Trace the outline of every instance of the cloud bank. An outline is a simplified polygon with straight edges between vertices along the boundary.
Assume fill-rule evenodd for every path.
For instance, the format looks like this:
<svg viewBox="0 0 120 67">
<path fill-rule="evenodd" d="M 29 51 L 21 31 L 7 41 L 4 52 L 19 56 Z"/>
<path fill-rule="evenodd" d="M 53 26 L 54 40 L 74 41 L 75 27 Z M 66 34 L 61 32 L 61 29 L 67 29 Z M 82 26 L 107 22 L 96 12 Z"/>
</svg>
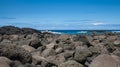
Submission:
<svg viewBox="0 0 120 67">
<path fill-rule="evenodd" d="M 96 23 L 92 23 L 92 25 L 102 25 L 106 24 L 102 22 L 98 22 Z"/>
<path fill-rule="evenodd" d="M 11 19 L 15 19 L 17 18 L 9 17 L 0 17 L 0 19 L 7 19 L 7 20 Z"/>
</svg>

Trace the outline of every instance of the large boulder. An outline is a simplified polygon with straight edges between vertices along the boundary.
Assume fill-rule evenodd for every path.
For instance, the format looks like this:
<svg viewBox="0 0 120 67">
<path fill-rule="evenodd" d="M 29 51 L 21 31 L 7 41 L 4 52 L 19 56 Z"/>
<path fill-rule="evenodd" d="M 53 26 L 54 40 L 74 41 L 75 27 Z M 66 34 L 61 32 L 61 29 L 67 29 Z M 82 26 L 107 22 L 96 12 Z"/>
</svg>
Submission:
<svg viewBox="0 0 120 67">
<path fill-rule="evenodd" d="M 71 43 L 72 40 L 70 35 L 61 35 L 57 38 L 56 43 L 59 44 L 71 44 L 72 42 Z"/>
<path fill-rule="evenodd" d="M 86 60 L 88 56 L 90 56 L 92 54 L 88 48 L 83 46 L 79 46 L 77 47 L 76 47 L 74 56 L 74 60 L 79 61 L 77 62 L 82 62 Z"/>
<path fill-rule="evenodd" d="M 32 63 L 34 64 L 38 64 L 42 62 L 47 62 L 46 58 L 43 57 L 38 55 L 32 55 Z"/>
<path fill-rule="evenodd" d="M 66 60 L 67 59 L 73 57 L 74 53 L 74 51 L 66 50 L 63 52 L 63 54 Z"/>
<path fill-rule="evenodd" d="M 120 57 L 113 55 L 103 54 L 101 55 L 100 55 L 94 59 L 93 60 L 89 66 L 90 67 L 120 67 Z"/>
<path fill-rule="evenodd" d="M 46 57 L 55 55 L 56 53 L 54 49 L 45 49 L 41 54 L 41 56 Z"/>
<path fill-rule="evenodd" d="M 26 63 L 29 62 L 27 63 L 31 62 L 32 58 L 30 53 L 21 47 L 14 45 L 0 45 L 0 56 L 5 56 L 11 59 L 12 60 L 18 60 L 22 62 L 22 63 Z"/>
<path fill-rule="evenodd" d="M 54 43 L 49 43 L 51 44 L 46 45 L 46 48 L 51 49 L 53 49 L 58 45 Z"/>
<path fill-rule="evenodd" d="M 83 65 L 73 60 L 69 60 L 69 61 L 62 63 L 57 67 L 85 67 Z"/>
<path fill-rule="evenodd" d="M 46 61 L 48 60 L 43 56 L 49 56 L 49 50 L 46 49 L 45 51 L 46 46 L 40 46 L 42 47 L 38 47 L 33 53 L 32 51 L 32 63 L 37 65 L 37 67 L 51 67 L 55 65 L 53 64 L 52 64 Z M 41 57 L 40 55 L 41 51 L 42 52 L 43 52 Z M 50 52 L 50 56 L 52 54 L 51 50 Z"/>
<path fill-rule="evenodd" d="M 94 46 L 89 47 L 89 50 L 94 54 L 108 54 L 109 53 L 107 49 L 104 45 L 105 44 L 100 43 L 98 44 L 97 44 L 93 47 Z"/>
<path fill-rule="evenodd" d="M 11 60 L 5 57 L 2 57 L 1 55 L 0 60 L 0 67 L 10 67 L 10 66 L 12 62 Z"/>
<path fill-rule="evenodd" d="M 35 48 L 32 47 L 28 45 L 22 45 L 22 49 L 23 47 L 26 51 L 30 52 L 35 51 Z"/>
<path fill-rule="evenodd" d="M 57 54 L 59 55 L 51 56 L 47 57 L 47 61 L 50 63 L 55 64 L 53 65 L 58 65 L 64 62 L 65 62 L 65 58 L 64 58 L 63 54 Z"/>
<path fill-rule="evenodd" d="M 40 67 L 49 67 L 56 66 L 50 62 L 47 62 L 49 61 L 45 58 L 41 56 L 37 55 L 32 55 L 32 63 L 36 65 L 40 65 Z"/>
</svg>

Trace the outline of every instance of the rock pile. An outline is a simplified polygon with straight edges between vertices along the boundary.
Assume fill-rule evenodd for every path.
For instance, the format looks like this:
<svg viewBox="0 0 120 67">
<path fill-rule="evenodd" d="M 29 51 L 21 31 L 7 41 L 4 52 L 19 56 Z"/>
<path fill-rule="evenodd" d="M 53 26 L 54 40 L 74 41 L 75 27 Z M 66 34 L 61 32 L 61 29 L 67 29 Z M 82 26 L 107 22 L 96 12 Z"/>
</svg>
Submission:
<svg viewBox="0 0 120 67">
<path fill-rule="evenodd" d="M 0 27 L 0 67 L 120 67 L 120 34 L 116 34 L 112 33 L 105 34 L 83 35 L 67 35 L 63 34 L 59 35 L 54 34 L 45 32 L 46 33 L 42 33 L 36 30 L 29 28 L 21 28 L 10 26 Z"/>
</svg>

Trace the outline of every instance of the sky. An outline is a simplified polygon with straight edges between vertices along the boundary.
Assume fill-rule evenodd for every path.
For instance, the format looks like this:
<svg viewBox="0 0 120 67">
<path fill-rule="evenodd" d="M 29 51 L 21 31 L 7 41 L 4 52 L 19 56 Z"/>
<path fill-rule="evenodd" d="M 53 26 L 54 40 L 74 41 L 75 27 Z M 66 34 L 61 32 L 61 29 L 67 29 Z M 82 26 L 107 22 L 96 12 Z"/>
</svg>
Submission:
<svg viewBox="0 0 120 67">
<path fill-rule="evenodd" d="M 90 30 L 97 29 L 101 30 L 105 29 L 106 30 L 110 30 L 115 29 L 120 30 L 120 0 L 0 0 L 0 26 L 6 26 L 10 25 L 20 27 L 28 27 L 37 29 L 42 30 L 79 30 Z"/>
</svg>

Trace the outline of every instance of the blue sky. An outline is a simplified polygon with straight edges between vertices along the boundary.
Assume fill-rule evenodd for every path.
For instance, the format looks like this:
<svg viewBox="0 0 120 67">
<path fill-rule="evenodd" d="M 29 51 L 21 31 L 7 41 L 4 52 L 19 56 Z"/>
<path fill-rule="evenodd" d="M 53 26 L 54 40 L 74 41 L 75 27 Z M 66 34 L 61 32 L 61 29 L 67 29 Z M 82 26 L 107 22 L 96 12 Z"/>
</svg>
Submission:
<svg viewBox="0 0 120 67">
<path fill-rule="evenodd" d="M 120 0 L 0 0 L 0 26 L 9 25 L 11 25 L 21 27 L 29 27 L 37 29 L 120 29 Z"/>
</svg>

